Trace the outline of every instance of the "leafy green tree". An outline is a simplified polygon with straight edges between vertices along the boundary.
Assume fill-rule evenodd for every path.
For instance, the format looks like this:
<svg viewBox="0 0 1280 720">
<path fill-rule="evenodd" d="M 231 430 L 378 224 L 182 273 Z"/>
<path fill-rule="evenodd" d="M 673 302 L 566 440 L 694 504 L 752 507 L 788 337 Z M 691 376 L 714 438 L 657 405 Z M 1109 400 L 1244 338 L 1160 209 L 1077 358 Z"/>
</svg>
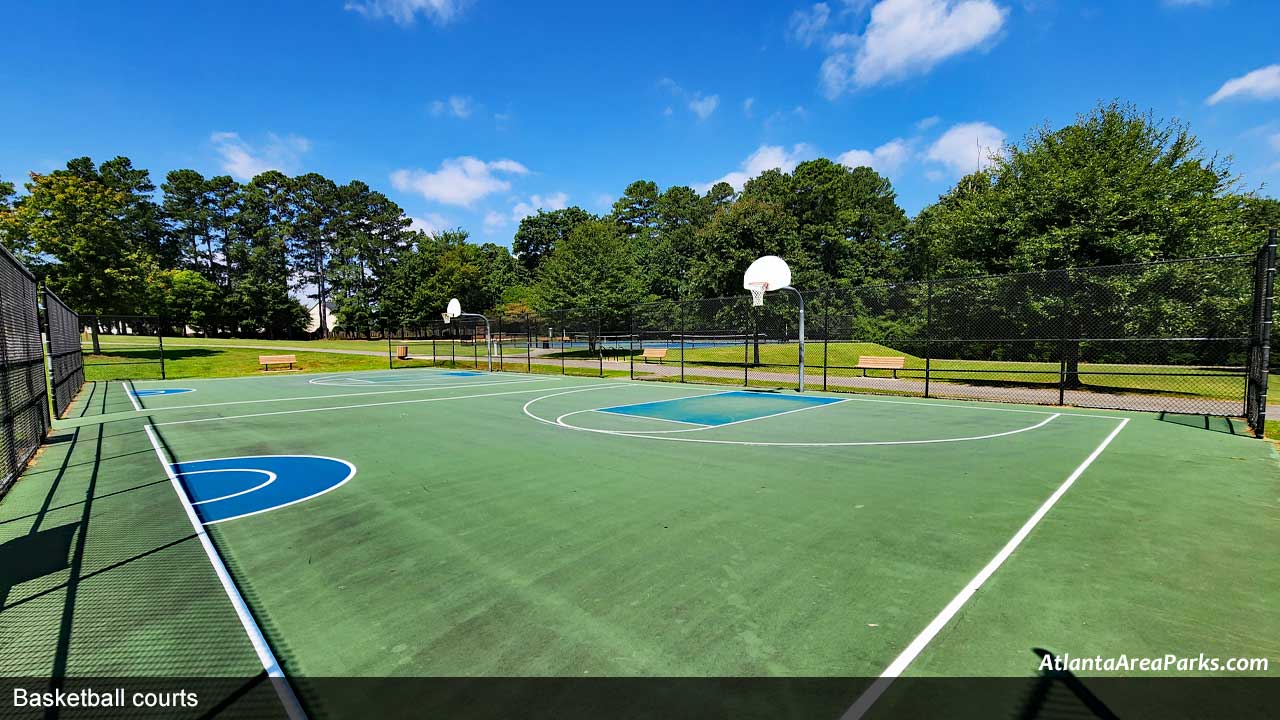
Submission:
<svg viewBox="0 0 1280 720">
<path fill-rule="evenodd" d="M 134 312 L 143 298 L 146 273 L 155 261 L 141 249 L 130 246 L 121 221 L 126 207 L 126 195 L 104 185 L 90 175 L 73 171 L 56 171 L 46 175 L 33 174 L 26 188 L 28 194 L 17 207 L 15 221 L 34 244 L 35 251 L 54 258 L 47 268 L 47 283 L 62 297 L 75 304 L 78 310 L 97 314 Z"/>
<path fill-rule="evenodd" d="M 319 333 L 322 338 L 327 333 L 329 294 L 328 274 L 330 258 L 336 247 L 338 234 L 343 231 L 342 199 L 335 182 L 316 173 L 308 173 L 292 180 L 294 214 L 289 241 L 289 246 L 293 275 L 298 278 L 296 289 L 311 290 L 308 296 L 317 300 L 320 325 Z"/>
<path fill-rule="evenodd" d="M 600 308 L 603 312 L 602 323 L 615 325 L 625 318 L 627 305 L 648 300 L 638 274 L 634 253 L 617 222 L 597 219 L 579 224 L 555 249 L 542 264 L 536 287 L 536 309 L 544 313 L 563 308 Z"/>
<path fill-rule="evenodd" d="M 121 219 L 122 231 L 132 247 L 153 257 L 164 267 L 176 267 L 176 258 L 168 251 L 161 207 L 153 200 L 156 189 L 147 170 L 135 168 L 128 157 L 118 156 L 102 163 L 97 170 L 97 177 L 104 185 L 122 194 L 124 198 L 124 209 Z"/>
<path fill-rule="evenodd" d="M 523 266 L 529 273 L 536 274 L 539 266 L 549 253 L 553 251 L 557 243 L 563 240 L 578 225 L 595 217 L 575 205 L 564 209 L 552 211 L 539 210 L 536 214 L 527 216 L 521 220 L 512 242 L 512 250 Z"/>
<path fill-rule="evenodd" d="M 1239 199 L 1242 206 L 1244 230 L 1245 236 L 1258 242 L 1267 237 L 1269 232 L 1273 229 L 1280 229 L 1280 200 L 1254 196 L 1246 196 Z"/>
<path fill-rule="evenodd" d="M 179 169 L 168 173 L 162 186 L 163 196 L 162 206 L 170 240 L 166 245 L 164 259 L 174 267 L 200 268 L 205 277 L 214 282 L 219 274 L 215 266 L 212 231 L 213 220 L 207 182 L 203 175 L 191 169 Z"/>
<path fill-rule="evenodd" d="M 984 272 L 1013 272 L 1115 264 L 1236 252 L 1248 249 L 1256 241 L 1242 238 L 1239 205 L 1229 195 L 1236 181 L 1226 161 L 1204 155 L 1188 127 L 1175 121 L 1161 122 L 1124 104 L 1101 105 L 1062 129 L 1039 128 L 996 159 L 987 171 L 967 177 L 929 213 L 928 234 L 913 233 L 914 242 L 926 242 L 940 266 L 956 258 Z"/>
<path fill-rule="evenodd" d="M 198 272 L 187 269 L 158 270 L 148 279 L 150 298 L 152 305 L 151 310 L 162 317 L 184 335 L 187 327 L 203 330 L 207 335 L 212 322 L 220 316 L 222 299 L 219 288 Z"/>
<path fill-rule="evenodd" d="M 25 227 L 18 222 L 16 212 L 17 196 L 14 184 L 0 179 L 0 243 L 21 261 L 31 267 L 33 259 L 34 243 L 26 232 Z"/>
<path fill-rule="evenodd" d="M 802 254 L 795 218 L 779 205 L 749 197 L 745 197 L 719 211 L 696 233 L 694 254 L 691 260 L 688 276 L 693 297 L 722 297 L 743 294 L 742 275 L 751 262 L 763 255 L 777 255 L 787 259 L 793 270 L 793 283 L 805 288 L 805 280 L 815 277 L 812 263 Z"/>
<path fill-rule="evenodd" d="M 614 203 L 612 214 L 625 236 L 631 239 L 651 240 L 658 226 L 658 205 L 660 194 L 657 184 L 646 180 L 637 180 L 626 187 L 622 196 Z"/>
<path fill-rule="evenodd" d="M 935 205 L 922 212 L 911 234 L 915 264 L 934 274 L 1019 272 L 1119 264 L 1247 251 L 1257 242 L 1245 234 L 1239 202 L 1230 195 L 1236 182 L 1226 162 L 1203 154 L 1195 137 L 1180 123 L 1158 121 L 1122 104 L 1101 105 L 1064 128 L 1039 128 L 994 161 L 990 169 L 965 178 Z M 1038 315 L 1021 320 L 1072 338 L 1132 334 L 1133 315 L 1125 309 L 1141 307 L 1140 294 L 1147 291 L 1146 281 L 1131 273 L 1070 273 L 1049 290 L 1025 288 L 1025 298 L 1001 294 L 999 306 L 1037 309 Z M 1075 340 L 1065 343 L 1067 384 L 1078 387 L 1082 343 Z M 1189 269 L 1181 279 L 1161 278 L 1160 283 L 1199 284 L 1202 289 L 1188 296 L 1221 293 Z M 1165 318 L 1195 315 L 1165 308 Z"/>
<path fill-rule="evenodd" d="M 717 210 L 732 203 L 736 197 L 736 193 L 732 185 L 726 182 L 722 181 L 714 184 L 701 199 L 704 209 L 704 213 L 708 217 Z"/>
<path fill-rule="evenodd" d="M 310 314 L 303 305 L 289 295 L 289 268 L 287 243 L 294 215 L 291 180 L 277 171 L 268 171 L 257 176 L 242 188 L 239 207 L 233 219 L 234 226 L 226 256 L 231 288 L 226 304 L 228 321 L 236 335 L 256 336 L 264 332 L 270 338 L 296 336 L 310 322 Z"/>
</svg>

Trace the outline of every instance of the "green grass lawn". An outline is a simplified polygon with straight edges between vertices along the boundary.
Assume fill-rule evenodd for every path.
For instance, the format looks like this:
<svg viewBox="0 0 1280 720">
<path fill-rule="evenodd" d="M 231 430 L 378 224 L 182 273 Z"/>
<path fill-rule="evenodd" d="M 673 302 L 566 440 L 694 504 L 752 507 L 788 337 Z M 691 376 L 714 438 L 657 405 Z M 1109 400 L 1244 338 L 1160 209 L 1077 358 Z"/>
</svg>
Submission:
<svg viewBox="0 0 1280 720">
<path fill-rule="evenodd" d="M 262 338 L 212 338 L 190 337 L 164 337 L 165 348 L 190 346 L 199 347 L 209 347 L 247 345 L 256 345 L 295 348 L 300 350 L 315 349 L 329 349 L 358 350 L 383 353 L 387 352 L 388 344 L 385 339 L 364 340 L 356 339 L 292 340 L 273 340 Z M 149 337 L 115 336 L 101 335 L 100 346 L 125 345 L 131 348 L 156 345 L 156 339 Z M 412 352 L 420 352 L 419 348 L 424 344 L 430 346 L 430 340 L 392 340 L 392 345 L 409 344 Z M 507 355 L 524 354 L 526 350 L 523 344 L 517 345 L 513 343 L 502 345 L 502 353 Z M 459 355 L 472 353 L 473 343 L 459 340 L 455 341 Z M 436 340 L 436 346 L 441 354 L 447 354 L 450 340 Z M 81 343 L 87 351 L 91 346 L 91 342 L 85 341 Z"/>
<path fill-rule="evenodd" d="M 257 361 L 261 351 L 241 348 L 167 348 L 165 352 L 165 375 L 167 379 L 227 377 L 268 374 Z M 124 379 L 160 379 L 159 351 L 155 350 L 121 350 L 84 356 L 86 381 L 98 381 Z M 303 372 L 336 372 L 387 369 L 388 365 L 386 358 L 382 357 L 311 352 L 295 352 L 298 362 L 294 369 Z M 423 367 L 431 365 L 425 361 L 397 361 L 397 367 Z M 282 370 L 274 369 L 269 372 L 277 374 Z"/>
</svg>

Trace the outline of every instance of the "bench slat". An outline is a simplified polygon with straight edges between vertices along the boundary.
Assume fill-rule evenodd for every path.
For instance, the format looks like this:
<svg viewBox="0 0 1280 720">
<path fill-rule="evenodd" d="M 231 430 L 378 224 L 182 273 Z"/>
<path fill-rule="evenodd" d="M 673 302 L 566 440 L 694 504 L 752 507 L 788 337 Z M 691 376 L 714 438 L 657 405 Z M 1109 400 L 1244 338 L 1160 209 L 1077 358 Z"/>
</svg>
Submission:
<svg viewBox="0 0 1280 720">
<path fill-rule="evenodd" d="M 858 361 L 855 367 L 863 367 L 875 369 L 905 369 L 905 357 L 861 356 Z"/>
<path fill-rule="evenodd" d="M 296 355 L 291 354 L 287 355 L 259 355 L 259 364 L 291 364 L 297 362 Z"/>
</svg>

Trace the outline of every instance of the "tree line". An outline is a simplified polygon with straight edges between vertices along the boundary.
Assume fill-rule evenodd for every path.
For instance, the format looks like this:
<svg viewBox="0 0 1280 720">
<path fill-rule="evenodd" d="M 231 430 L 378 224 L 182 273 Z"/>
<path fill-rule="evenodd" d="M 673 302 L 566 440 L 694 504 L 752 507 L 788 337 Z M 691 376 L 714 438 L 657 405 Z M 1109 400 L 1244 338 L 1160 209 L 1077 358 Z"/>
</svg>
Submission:
<svg viewBox="0 0 1280 720">
<path fill-rule="evenodd" d="M 59 295 L 83 313 L 163 315 L 172 326 L 218 335 L 279 337 L 303 333 L 313 304 L 326 324 L 358 337 L 433 321 L 451 296 L 470 309 L 517 313 L 586 306 L 617 312 L 646 301 L 741 295 L 741 271 L 760 254 L 781 255 L 792 265 L 795 285 L 804 289 L 843 288 L 942 277 L 1060 269 L 1251 251 L 1280 219 L 1280 202 L 1242 191 L 1228 159 L 1206 153 L 1186 126 L 1116 103 L 1098 106 L 1063 128 L 1038 127 L 957 183 L 912 220 L 899 205 L 891 181 L 868 166 L 851 168 L 824 158 L 801 163 L 791 171 L 768 170 L 737 189 L 722 181 L 702 193 L 686 185 L 661 188 L 649 179 L 630 183 L 608 213 L 596 215 L 577 207 L 538 212 L 521 220 L 510 248 L 472 243 L 464 229 L 422 232 L 392 200 L 357 179 L 344 185 L 315 173 L 291 177 L 269 170 L 244 183 L 187 169 L 170 171 L 157 189 L 148 173 L 121 156 L 98 164 L 82 157 L 51 173 L 31 174 L 22 191 L 0 180 L 0 242 L 25 261 Z"/>
</svg>

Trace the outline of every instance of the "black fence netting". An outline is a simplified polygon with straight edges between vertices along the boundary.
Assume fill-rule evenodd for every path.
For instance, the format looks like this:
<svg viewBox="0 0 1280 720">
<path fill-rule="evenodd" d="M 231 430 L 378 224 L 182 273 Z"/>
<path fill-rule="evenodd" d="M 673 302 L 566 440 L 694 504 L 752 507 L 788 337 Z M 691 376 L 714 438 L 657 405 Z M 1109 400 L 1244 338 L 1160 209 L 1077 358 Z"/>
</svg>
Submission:
<svg viewBox="0 0 1280 720">
<path fill-rule="evenodd" d="M 1270 244 L 1256 255 L 1238 255 L 994 276 L 954 278 L 803 292 L 787 289 L 769 293 L 762 306 L 753 306 L 749 296 L 643 303 L 620 308 L 582 308 L 491 316 L 488 334 L 482 321 L 468 319 L 399 330 L 401 361 L 481 368 L 492 358 L 494 370 L 599 376 L 624 375 L 637 379 L 845 391 L 1247 418 L 1253 432 L 1262 435 L 1265 413 L 1275 249 Z"/>
<path fill-rule="evenodd" d="M 44 291 L 44 301 L 51 390 L 55 415 L 61 417 L 85 382 L 79 316 L 46 287 Z"/>
<path fill-rule="evenodd" d="M 50 416 L 44 369 L 44 360 L 38 312 L 38 290 L 35 278 L 16 258 L 0 248 L 0 388 L 0 497 L 5 493 L 38 448 L 50 427 Z"/>
<path fill-rule="evenodd" d="M 1275 281 L 1277 236 L 1273 229 L 1267 244 L 1257 254 L 1254 265 L 1253 309 L 1251 323 L 1251 341 L 1249 350 L 1247 387 L 1245 415 L 1252 429 L 1260 436 L 1264 433 L 1265 426 L 1270 360 L 1270 343 L 1272 324 L 1274 287 Z"/>
<path fill-rule="evenodd" d="M 1264 421 L 1274 250 L 1263 249 L 1257 257 L 1242 255 L 996 276 L 956 278 L 804 293 L 805 344 L 798 342 L 801 307 L 796 292 L 770 292 L 762 307 L 751 307 L 747 296 L 633 306 L 636 346 L 635 377 L 766 386 L 805 388 L 1244 417 L 1259 435 Z"/>
<path fill-rule="evenodd" d="M 158 316 L 80 314 L 78 326 L 83 345 L 88 345 L 89 355 L 83 359 L 86 378 L 93 381 L 148 379 L 166 379 L 165 361 L 166 357 L 162 334 L 166 324 Z M 189 357 L 212 356 L 215 352 L 208 348 L 184 347 L 179 349 L 171 348 L 170 357 Z"/>
</svg>

